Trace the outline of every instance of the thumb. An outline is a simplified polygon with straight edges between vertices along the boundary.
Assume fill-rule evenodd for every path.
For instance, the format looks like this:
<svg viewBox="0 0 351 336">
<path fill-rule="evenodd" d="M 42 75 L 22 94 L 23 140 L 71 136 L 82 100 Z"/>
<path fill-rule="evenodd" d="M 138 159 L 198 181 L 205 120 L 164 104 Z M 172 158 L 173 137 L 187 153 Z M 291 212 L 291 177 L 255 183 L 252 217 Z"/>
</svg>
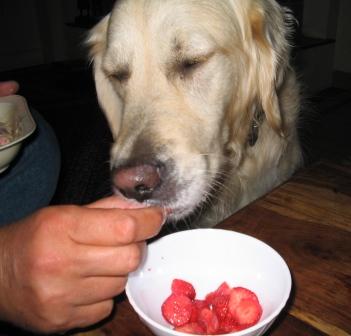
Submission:
<svg viewBox="0 0 351 336">
<path fill-rule="evenodd" d="M 6 81 L 4 82 L 0 82 L 0 97 L 11 95 L 15 94 L 19 89 L 19 85 L 17 82 L 13 81 Z"/>
</svg>

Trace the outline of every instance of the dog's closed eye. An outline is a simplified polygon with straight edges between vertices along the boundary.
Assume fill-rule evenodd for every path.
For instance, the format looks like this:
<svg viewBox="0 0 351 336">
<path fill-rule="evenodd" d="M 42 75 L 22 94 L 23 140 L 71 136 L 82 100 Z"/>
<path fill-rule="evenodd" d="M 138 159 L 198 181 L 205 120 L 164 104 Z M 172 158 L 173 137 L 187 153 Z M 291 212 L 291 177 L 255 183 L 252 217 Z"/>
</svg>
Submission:
<svg viewBox="0 0 351 336">
<path fill-rule="evenodd" d="M 207 55 L 202 55 L 194 57 L 185 58 L 180 60 L 177 67 L 178 71 L 182 76 L 191 74 L 196 70 L 207 62 L 213 54 L 214 53 L 211 53 Z"/>
<path fill-rule="evenodd" d="M 123 67 L 113 72 L 107 72 L 107 77 L 111 79 L 115 80 L 121 83 L 125 82 L 130 78 L 131 74 L 129 67 L 125 66 L 127 67 Z"/>
<path fill-rule="evenodd" d="M 124 82 L 128 80 L 130 76 L 130 72 L 127 70 L 122 70 L 117 72 L 113 74 L 112 73 L 112 77 L 120 82 Z"/>
<path fill-rule="evenodd" d="M 202 63 L 203 62 L 199 59 L 187 59 L 183 61 L 182 61 L 180 65 L 182 71 L 189 71 L 194 69 Z"/>
</svg>

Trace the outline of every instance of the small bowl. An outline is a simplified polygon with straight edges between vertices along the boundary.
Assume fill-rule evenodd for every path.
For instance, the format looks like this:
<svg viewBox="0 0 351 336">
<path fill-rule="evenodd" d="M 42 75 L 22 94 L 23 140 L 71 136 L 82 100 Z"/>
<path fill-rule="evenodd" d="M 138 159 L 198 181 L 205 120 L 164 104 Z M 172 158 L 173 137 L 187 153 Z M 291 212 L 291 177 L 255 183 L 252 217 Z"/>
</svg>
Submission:
<svg viewBox="0 0 351 336">
<path fill-rule="evenodd" d="M 0 173 L 6 170 L 18 153 L 22 144 L 23 140 L 30 136 L 34 132 L 36 125 L 29 110 L 27 103 L 24 97 L 17 95 L 13 95 L 0 98 L 0 125 L 6 124 L 6 127 L 12 134 L 8 143 L 0 146 Z"/>
<path fill-rule="evenodd" d="M 238 286 L 245 287 L 256 293 L 263 309 L 262 317 L 257 324 L 247 329 L 225 335 L 246 336 L 255 336 L 262 335 L 271 325 L 286 304 L 290 294 L 292 281 L 288 266 L 279 254 L 264 242 L 249 236 L 231 231 L 218 229 L 195 229 L 171 234 L 149 244 L 145 258 L 139 268 L 129 276 L 126 288 L 126 293 L 130 303 L 141 319 L 156 336 L 184 335 L 190 335 L 175 331 L 164 319 L 161 312 L 161 305 L 171 292 L 171 283 L 174 278 L 183 279 L 193 284 L 198 298 L 203 299 L 207 293 L 214 291 L 222 282 L 226 281 L 230 287 Z"/>
</svg>

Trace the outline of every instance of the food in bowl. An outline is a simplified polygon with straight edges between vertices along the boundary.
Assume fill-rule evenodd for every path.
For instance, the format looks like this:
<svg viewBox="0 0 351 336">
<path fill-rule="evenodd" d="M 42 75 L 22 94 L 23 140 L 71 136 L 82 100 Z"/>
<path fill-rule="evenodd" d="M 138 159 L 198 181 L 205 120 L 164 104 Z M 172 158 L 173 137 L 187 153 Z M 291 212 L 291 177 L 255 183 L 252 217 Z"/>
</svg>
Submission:
<svg viewBox="0 0 351 336">
<path fill-rule="evenodd" d="M 262 308 L 255 293 L 244 287 L 231 287 L 224 281 L 216 290 L 207 294 L 204 299 L 196 299 L 196 291 L 192 284 L 181 279 L 173 279 L 171 287 L 171 294 L 163 303 L 161 308 L 162 314 L 166 321 L 174 327 L 174 330 L 185 333 L 201 335 L 212 335 L 225 334 L 246 329 L 256 324 L 260 319 L 262 315 Z"/>
<path fill-rule="evenodd" d="M 0 147 L 9 143 L 10 143 L 11 139 L 11 137 L 9 133 L 8 128 L 5 124 L 0 122 Z"/>
<path fill-rule="evenodd" d="M 24 140 L 28 137 L 35 131 L 36 125 L 33 119 L 25 98 L 18 95 L 10 95 L 12 96 L 0 97 L 0 173 L 4 172 L 7 169 L 18 153 Z"/>
<path fill-rule="evenodd" d="M 185 330 L 181 331 L 176 330 L 164 319 L 161 309 L 162 304 L 170 294 L 170 289 L 173 279 L 183 279 L 195 286 L 197 298 L 204 298 L 225 280 L 232 287 L 245 287 L 256 294 L 262 309 L 262 314 L 260 319 L 255 325 L 243 330 L 232 332 L 225 336 L 260 336 L 264 334 L 282 311 L 288 300 L 291 289 L 291 276 L 288 266 L 280 255 L 272 248 L 265 243 L 251 236 L 228 230 L 212 228 L 187 230 L 167 235 L 148 244 L 143 262 L 138 269 L 129 275 L 126 288 L 126 292 L 129 302 L 144 324 L 157 336 L 186 336 Z"/>
<path fill-rule="evenodd" d="M 18 120 L 14 119 L 12 123 L 4 122 L 0 121 L 0 147 L 8 144 L 15 139 L 17 135 L 19 132 L 19 127 Z"/>
</svg>

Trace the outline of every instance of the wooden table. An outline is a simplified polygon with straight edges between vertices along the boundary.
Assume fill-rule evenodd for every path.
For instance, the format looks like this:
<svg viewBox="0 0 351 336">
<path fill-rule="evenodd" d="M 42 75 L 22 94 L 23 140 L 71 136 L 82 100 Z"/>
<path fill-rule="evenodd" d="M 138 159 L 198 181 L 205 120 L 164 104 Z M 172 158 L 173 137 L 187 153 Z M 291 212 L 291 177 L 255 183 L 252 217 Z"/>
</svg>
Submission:
<svg viewBox="0 0 351 336">
<path fill-rule="evenodd" d="M 272 336 L 319 335 L 342 336 L 351 334 L 351 165 L 339 165 L 322 162 L 303 169 L 289 181 L 230 217 L 217 227 L 237 231 L 254 236 L 269 244 L 281 254 L 289 266 L 293 277 L 293 291 L 286 309 L 266 335 Z M 122 299 L 116 306 L 116 313 L 113 319 L 102 327 L 102 331 L 107 335 L 130 336 L 152 336 L 151 332 L 141 323 L 126 299 Z"/>
</svg>

